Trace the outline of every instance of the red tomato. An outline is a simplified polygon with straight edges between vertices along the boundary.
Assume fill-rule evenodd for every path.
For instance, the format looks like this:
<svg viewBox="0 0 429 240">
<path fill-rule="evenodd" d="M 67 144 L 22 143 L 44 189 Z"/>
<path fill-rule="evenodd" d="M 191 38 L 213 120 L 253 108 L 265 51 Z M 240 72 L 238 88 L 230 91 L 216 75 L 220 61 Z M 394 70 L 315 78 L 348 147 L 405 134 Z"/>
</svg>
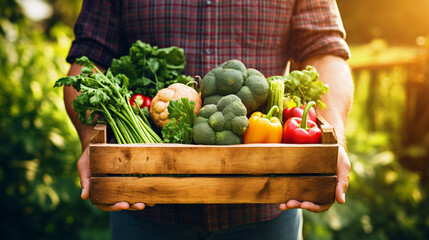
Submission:
<svg viewBox="0 0 429 240">
<path fill-rule="evenodd" d="M 136 103 L 141 108 L 145 107 L 150 108 L 151 102 L 151 98 L 147 96 L 145 96 L 141 94 L 134 94 L 130 99 L 130 104 L 132 107 L 136 107 Z"/>
</svg>

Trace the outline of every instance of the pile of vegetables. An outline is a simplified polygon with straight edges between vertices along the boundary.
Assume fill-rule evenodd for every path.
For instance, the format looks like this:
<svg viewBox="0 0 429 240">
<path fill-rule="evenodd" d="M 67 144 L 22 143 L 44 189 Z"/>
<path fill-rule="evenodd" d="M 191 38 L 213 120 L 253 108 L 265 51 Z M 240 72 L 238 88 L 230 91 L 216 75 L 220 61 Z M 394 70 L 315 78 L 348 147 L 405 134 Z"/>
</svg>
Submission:
<svg viewBox="0 0 429 240">
<path fill-rule="evenodd" d="M 234 59 L 227 61 L 212 69 L 202 78 L 199 91 L 187 85 L 194 82 L 194 78 L 182 74 L 186 62 L 183 50 L 177 47 L 159 48 L 137 40 L 131 47 L 128 55 L 113 60 L 109 69 L 104 74 L 86 57 L 77 58 L 76 63 L 82 65 L 81 74 L 62 78 L 55 83 L 55 87 L 72 86 L 81 93 L 71 102 L 80 120 L 83 124 L 92 124 L 97 113 L 98 119 L 106 121 L 112 129 L 117 143 L 156 143 L 211 144 L 225 145 L 245 143 L 293 143 L 320 142 L 320 132 L 317 128 L 314 106 L 326 107 L 321 100 L 321 95 L 326 94 L 329 88 L 318 79 L 318 74 L 315 68 L 308 66 L 302 71 L 294 71 L 286 76 L 272 76 L 267 78 L 256 69 L 248 68 L 241 61 Z M 304 136 L 311 133 L 312 137 Z M 264 110 L 269 113 L 260 112 Z"/>
<path fill-rule="evenodd" d="M 200 112 L 207 106 L 211 106 L 213 112 L 217 111 L 214 106 L 226 95 L 231 94 L 240 98 L 247 110 L 247 116 L 252 115 L 247 119 L 248 127 L 243 133 L 235 133 L 236 137 L 230 134 L 227 136 L 232 139 L 228 144 L 237 144 L 239 140 L 245 143 L 319 143 L 321 133 L 316 124 L 316 114 L 313 107 L 317 104 L 322 108 L 326 106 L 321 100 L 321 95 L 326 94 L 329 88 L 318 79 L 318 73 L 314 67 L 308 66 L 302 71 L 294 71 L 286 76 L 272 76 L 266 79 L 258 70 L 249 68 L 239 61 L 234 59 L 226 62 L 208 72 L 202 80 L 201 95 L 204 105 Z M 226 126 L 231 126 L 232 120 L 225 121 L 220 114 L 210 116 L 205 111 L 199 113 L 194 125 L 194 143 L 209 144 L 219 144 L 214 137 Z M 266 108 L 267 114 L 257 111 Z M 225 144 L 223 139 L 220 144 Z M 214 131 L 209 131 L 211 127 Z"/>
</svg>

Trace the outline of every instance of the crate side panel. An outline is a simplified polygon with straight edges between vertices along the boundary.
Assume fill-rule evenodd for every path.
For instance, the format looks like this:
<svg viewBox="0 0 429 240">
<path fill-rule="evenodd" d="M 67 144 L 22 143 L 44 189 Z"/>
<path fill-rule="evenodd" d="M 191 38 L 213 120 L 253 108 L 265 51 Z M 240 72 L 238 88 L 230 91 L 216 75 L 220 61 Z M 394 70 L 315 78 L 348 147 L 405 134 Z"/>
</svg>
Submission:
<svg viewBox="0 0 429 240">
<path fill-rule="evenodd" d="M 295 144 L 273 144 L 267 145 L 255 144 L 228 146 L 211 146 L 168 144 L 155 144 L 125 145 L 113 144 L 91 144 L 90 149 L 91 173 L 96 174 L 104 173 L 117 174 L 283 174 L 324 173 L 335 174 L 338 150 L 338 145 L 332 144 L 299 145 Z"/>
<path fill-rule="evenodd" d="M 216 204 L 239 203 L 281 203 L 293 199 L 300 201 L 310 201 L 319 204 L 329 204 L 334 202 L 334 193 L 336 181 L 336 176 L 319 176 L 317 177 L 233 177 L 228 178 L 224 177 L 186 177 L 182 178 L 168 177 L 145 177 L 141 178 L 133 177 L 93 177 L 91 181 L 91 200 L 92 204 L 113 204 L 121 201 L 125 201 L 131 204 L 138 202 L 143 202 L 147 204 Z"/>
</svg>

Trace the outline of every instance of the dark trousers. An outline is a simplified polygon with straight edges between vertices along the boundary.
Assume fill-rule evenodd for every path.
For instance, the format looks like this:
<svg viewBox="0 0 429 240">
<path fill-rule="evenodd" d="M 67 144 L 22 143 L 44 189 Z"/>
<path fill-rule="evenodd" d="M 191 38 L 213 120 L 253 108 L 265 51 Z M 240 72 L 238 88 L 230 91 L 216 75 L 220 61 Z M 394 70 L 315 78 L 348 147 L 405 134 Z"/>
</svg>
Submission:
<svg viewBox="0 0 429 240">
<path fill-rule="evenodd" d="M 148 220 L 134 215 L 126 211 L 114 212 L 110 213 L 112 238 L 115 240 L 131 240 L 135 239 L 160 240 L 197 240 L 201 239 L 210 240 L 238 240 L 242 239 L 249 240 L 255 239 L 268 240 L 277 240 L 302 239 L 302 213 L 301 209 L 294 209 L 283 212 L 277 217 L 271 220 L 263 222 L 241 225 L 212 232 L 208 232 L 200 231 L 188 225 L 172 224 L 160 223 Z"/>
</svg>

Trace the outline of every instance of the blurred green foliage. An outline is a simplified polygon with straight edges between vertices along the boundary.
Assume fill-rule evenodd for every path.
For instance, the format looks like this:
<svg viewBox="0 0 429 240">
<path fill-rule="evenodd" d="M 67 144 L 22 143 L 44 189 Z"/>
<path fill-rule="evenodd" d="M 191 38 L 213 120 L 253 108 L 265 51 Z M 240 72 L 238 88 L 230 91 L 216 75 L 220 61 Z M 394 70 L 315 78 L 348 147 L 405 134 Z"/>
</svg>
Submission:
<svg viewBox="0 0 429 240">
<path fill-rule="evenodd" d="M 306 239 L 429 239 L 429 226 L 427 190 L 423 189 L 420 184 L 418 175 L 405 171 L 399 164 L 395 155 L 390 150 L 384 150 L 389 143 L 389 139 L 383 133 L 373 133 L 366 136 L 365 144 L 364 151 L 354 153 L 355 145 L 364 145 L 363 143 L 350 143 L 350 157 L 352 164 L 352 170 L 350 184 L 345 205 L 335 204 L 329 211 L 319 214 L 304 212 L 305 219 L 304 230 Z M 362 148 L 362 146 L 355 147 Z"/>
<path fill-rule="evenodd" d="M 81 2 L 70 0 L 58 1 L 52 0 L 46 1 L 53 11 L 48 19 L 35 22 L 28 19 L 16 1 L 0 0 L 0 120 L 0 206 L 2 210 L 0 217 L 0 230 L 3 239 L 109 239 L 108 215 L 80 199 L 80 188 L 76 166 L 76 162 L 81 150 L 78 138 L 64 108 L 61 89 L 52 88 L 54 81 L 66 74 L 68 67 L 64 60 L 73 37 L 72 25 L 78 14 Z M 418 175 L 406 171 L 398 164 L 397 147 L 400 143 L 405 94 L 403 85 L 408 73 L 396 68 L 392 70 L 375 72 L 364 71 L 355 74 L 355 99 L 348 126 L 349 155 L 352 162 L 352 172 L 346 205 L 335 204 L 328 212 L 320 214 L 305 212 L 304 233 L 306 239 L 429 239 L 429 209 L 428 190 L 420 184 Z M 376 37 L 388 37 L 388 41 L 398 40 L 412 42 L 417 35 L 429 35 L 424 31 L 416 32 L 420 27 L 428 26 L 428 21 L 423 21 L 397 38 L 396 28 L 404 28 L 411 23 L 401 19 L 392 27 L 385 27 L 393 24 L 382 20 L 389 16 L 402 16 L 400 12 L 404 6 L 397 1 L 361 1 L 357 4 L 341 0 L 339 4 L 350 39 L 354 42 L 367 41 Z M 388 47 L 385 41 L 376 40 L 367 45 L 351 49 L 353 56 L 351 63 L 382 62 L 413 57 L 417 53 L 409 49 Z M 414 4 L 407 4 L 407 9 L 413 9 L 428 3 L 419 0 Z M 418 21 L 420 14 L 409 14 L 411 21 Z M 373 87 L 375 79 L 378 88 Z M 376 94 L 369 94 L 377 89 Z"/>
<path fill-rule="evenodd" d="M 347 136 L 349 155 L 352 166 L 349 188 L 345 205 L 334 204 L 329 211 L 319 214 L 305 212 L 304 230 L 306 239 L 429 239 L 429 203 L 427 186 L 422 186 L 419 175 L 406 171 L 399 163 L 399 155 L 403 126 L 406 93 L 404 88 L 409 72 L 399 67 L 378 70 L 363 70 L 354 72 L 355 91 L 352 111 L 348 121 Z M 352 47 L 352 55 L 375 59 L 386 59 L 380 62 L 390 63 L 392 57 L 398 59 L 402 56 L 407 56 L 411 59 L 422 54 L 413 48 L 392 48 L 385 46 L 381 49 L 374 49 L 374 43 L 364 46 Z M 352 63 L 357 65 L 366 62 L 360 58 Z"/>
<path fill-rule="evenodd" d="M 81 150 L 78 137 L 66 114 L 63 102 L 61 89 L 53 89 L 53 82 L 66 73 L 69 67 L 64 60 L 71 43 L 72 34 L 71 27 L 58 23 L 47 31 L 43 25 L 33 24 L 21 15 L 18 6 L 9 0 L 10 8 L 2 8 L 3 13 L 0 18 L 0 164 L 0 207 L 3 211 L 0 215 L 0 231 L 4 239 L 108 239 L 108 219 L 106 214 L 80 199 L 80 185 L 75 165 Z"/>
</svg>

